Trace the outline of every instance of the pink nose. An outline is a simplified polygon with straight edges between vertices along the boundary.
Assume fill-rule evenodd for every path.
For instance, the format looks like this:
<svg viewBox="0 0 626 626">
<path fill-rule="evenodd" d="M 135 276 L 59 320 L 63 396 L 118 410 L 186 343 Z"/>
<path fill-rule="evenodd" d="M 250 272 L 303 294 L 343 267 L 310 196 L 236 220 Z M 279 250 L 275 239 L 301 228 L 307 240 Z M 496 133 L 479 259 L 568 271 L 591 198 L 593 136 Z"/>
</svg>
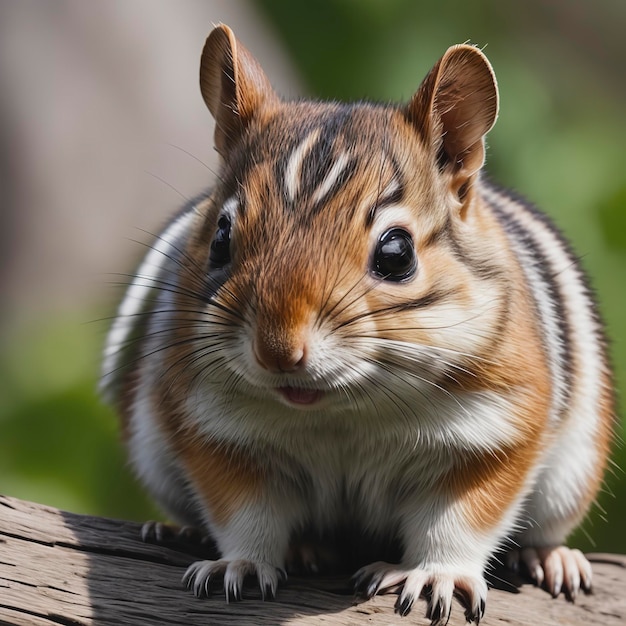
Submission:
<svg viewBox="0 0 626 626">
<path fill-rule="evenodd" d="M 267 337 L 257 337 L 254 346 L 254 353 L 257 361 L 261 367 L 271 372 L 293 372 L 298 370 L 305 366 L 306 362 L 306 346 L 304 342 L 296 342 L 289 344 L 283 342 L 269 341 Z"/>
</svg>

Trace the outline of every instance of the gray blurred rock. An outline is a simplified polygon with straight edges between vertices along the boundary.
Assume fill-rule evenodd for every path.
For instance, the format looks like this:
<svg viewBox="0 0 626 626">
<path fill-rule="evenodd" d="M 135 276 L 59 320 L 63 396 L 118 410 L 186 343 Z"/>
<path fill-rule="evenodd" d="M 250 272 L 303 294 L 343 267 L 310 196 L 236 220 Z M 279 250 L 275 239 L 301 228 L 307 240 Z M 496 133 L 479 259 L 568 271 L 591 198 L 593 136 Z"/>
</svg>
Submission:
<svg viewBox="0 0 626 626">
<path fill-rule="evenodd" d="M 288 96 L 297 93 L 295 75 L 267 25 L 247 1 L 191 0 L 172 2 L 149 0 L 108 0 L 102 3 L 79 0 L 0 0 L 0 20 L 0 337 L 9 335 L 20 325 L 74 315 L 78 319 L 97 303 L 104 315 L 111 311 L 116 295 L 108 285 L 120 279 L 114 274 L 128 272 L 145 248 L 130 240 L 145 241 L 180 204 L 212 183 L 216 160 L 212 144 L 213 125 L 198 88 L 198 64 L 204 41 L 213 24 L 227 22 L 260 60 L 279 91 Z"/>
</svg>

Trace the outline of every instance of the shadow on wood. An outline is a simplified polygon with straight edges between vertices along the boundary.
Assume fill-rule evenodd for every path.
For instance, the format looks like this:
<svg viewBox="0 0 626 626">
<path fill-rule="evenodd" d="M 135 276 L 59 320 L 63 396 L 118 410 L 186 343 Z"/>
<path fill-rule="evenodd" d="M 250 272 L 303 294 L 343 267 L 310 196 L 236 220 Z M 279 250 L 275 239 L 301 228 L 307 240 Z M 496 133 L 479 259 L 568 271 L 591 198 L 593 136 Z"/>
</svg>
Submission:
<svg viewBox="0 0 626 626">
<path fill-rule="evenodd" d="M 186 568 L 196 557 L 184 551 L 142 543 L 139 536 L 140 524 L 74 514 L 8 497 L 0 497 L 0 623 L 39 626 L 55 624 L 72 625 L 143 625 L 272 624 L 307 625 L 321 623 L 330 625 L 383 624 L 429 624 L 423 614 L 426 605 L 418 603 L 409 617 L 401 618 L 393 613 L 394 595 L 383 595 L 366 602 L 355 603 L 348 579 L 335 577 L 291 578 L 274 602 L 262 602 L 257 591 L 252 587 L 242 602 L 227 605 L 221 593 L 200 600 L 181 587 L 181 578 Z M 515 625 L 589 624 L 622 625 L 626 622 L 626 556 L 590 555 L 594 570 L 594 594 L 577 598 L 576 604 L 566 602 L 562 596 L 556 599 L 532 585 L 523 585 L 519 593 L 514 585 L 501 584 L 489 591 L 485 625 L 505 623 Z M 455 603 L 449 625 L 457 626 L 465 623 L 462 607 Z"/>
</svg>

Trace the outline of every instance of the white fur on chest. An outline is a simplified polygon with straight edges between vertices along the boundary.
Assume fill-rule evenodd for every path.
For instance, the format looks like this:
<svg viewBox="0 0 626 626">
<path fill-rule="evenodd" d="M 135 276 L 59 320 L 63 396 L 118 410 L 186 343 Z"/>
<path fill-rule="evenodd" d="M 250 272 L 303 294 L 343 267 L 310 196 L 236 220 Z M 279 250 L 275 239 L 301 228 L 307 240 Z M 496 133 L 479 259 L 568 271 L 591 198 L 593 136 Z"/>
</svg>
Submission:
<svg viewBox="0 0 626 626">
<path fill-rule="evenodd" d="M 375 531 L 384 531 L 398 522 L 397 516 L 408 501 L 418 500 L 421 494 L 436 493 L 442 476 L 465 456 L 496 448 L 514 439 L 515 433 L 509 405 L 498 395 L 485 393 L 451 397 L 443 396 L 425 406 L 416 402 L 414 416 L 401 415 L 346 411 L 304 411 L 284 406 L 275 401 L 228 397 L 205 388 L 190 395 L 186 403 L 186 412 L 189 422 L 208 439 L 231 443 L 249 450 L 269 469 L 269 474 L 279 481 L 281 476 L 297 478 L 309 522 L 321 529 L 353 517 L 366 528 Z M 434 440 L 432 430 L 445 433 L 440 440 Z"/>
</svg>

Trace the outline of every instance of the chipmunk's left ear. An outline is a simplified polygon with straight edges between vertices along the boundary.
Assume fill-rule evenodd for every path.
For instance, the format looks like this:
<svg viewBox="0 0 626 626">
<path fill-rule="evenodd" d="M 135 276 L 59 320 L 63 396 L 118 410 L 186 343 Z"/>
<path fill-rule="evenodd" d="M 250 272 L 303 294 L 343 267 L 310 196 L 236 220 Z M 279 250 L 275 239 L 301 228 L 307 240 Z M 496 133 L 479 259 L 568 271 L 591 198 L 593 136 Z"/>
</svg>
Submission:
<svg viewBox="0 0 626 626">
<path fill-rule="evenodd" d="M 215 146 L 221 155 L 227 154 L 229 148 L 243 133 L 254 116 L 266 105 L 277 102 L 278 98 L 264 72 L 254 57 L 236 38 L 233 32 L 228 26 L 220 24 L 209 34 L 202 53 L 200 69 L 200 85 L 203 98 L 215 120 Z"/>
<path fill-rule="evenodd" d="M 405 110 L 406 118 L 416 126 L 427 146 L 432 146 L 440 167 L 452 173 L 454 191 L 462 193 L 462 189 L 468 181 L 483 165 L 485 156 L 484 137 L 496 121 L 498 110 L 498 93 L 495 75 L 489 61 L 478 48 L 468 45 L 456 45 L 448 49 L 424 80 Z"/>
</svg>

